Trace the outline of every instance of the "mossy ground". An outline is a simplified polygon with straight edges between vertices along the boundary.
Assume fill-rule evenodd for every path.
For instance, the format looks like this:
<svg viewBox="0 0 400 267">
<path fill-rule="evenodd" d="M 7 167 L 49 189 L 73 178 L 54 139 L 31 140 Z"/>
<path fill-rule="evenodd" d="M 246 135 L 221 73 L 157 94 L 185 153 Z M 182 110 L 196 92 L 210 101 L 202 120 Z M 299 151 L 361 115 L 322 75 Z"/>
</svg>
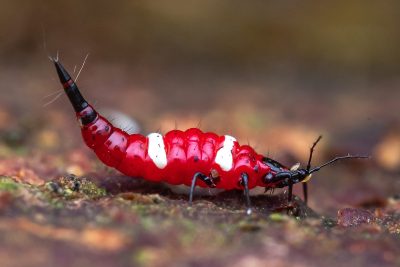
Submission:
<svg viewBox="0 0 400 267">
<path fill-rule="evenodd" d="M 253 212 L 252 216 L 246 216 L 243 194 L 235 191 L 223 192 L 215 196 L 196 197 L 192 206 L 188 205 L 188 196 L 175 193 L 167 186 L 123 176 L 101 164 L 91 151 L 83 145 L 77 124 L 65 99 L 33 113 L 41 98 L 60 85 L 43 83 L 43 75 L 32 75 L 38 67 L 22 70 L 30 75 L 26 82 L 2 94 L 2 99 L 10 99 L 9 105 L 0 106 L 0 267 L 67 266 L 288 266 L 395 266 L 400 264 L 400 229 L 399 178 L 400 162 L 396 156 L 399 133 L 393 118 L 398 107 L 398 101 L 386 101 L 383 111 L 376 106 L 376 97 L 366 97 L 346 92 L 345 97 L 335 91 L 315 97 L 315 92 L 297 91 L 299 84 L 290 84 L 291 93 L 282 93 L 280 86 L 212 77 L 208 79 L 196 76 L 181 84 L 175 84 L 170 88 L 188 88 L 200 80 L 209 80 L 202 90 L 191 90 L 183 100 L 164 88 L 166 75 L 160 75 L 153 93 L 135 88 L 135 81 L 125 82 L 126 87 L 110 98 L 109 88 L 114 88 L 116 84 L 105 84 L 108 72 L 100 69 L 97 77 L 102 86 L 88 85 L 84 95 L 92 93 L 99 101 L 96 106 L 113 105 L 115 109 L 129 111 L 140 116 L 149 129 L 166 131 L 175 128 L 178 121 L 179 130 L 198 126 L 201 117 L 201 129 L 236 136 L 244 145 L 247 141 L 259 151 L 289 165 L 307 159 L 309 148 L 322 129 L 327 132 L 317 148 L 312 164 L 320 164 L 334 156 L 349 153 L 374 155 L 370 160 L 338 163 L 315 174 L 311 181 L 308 207 L 302 202 L 299 187 L 294 188 L 296 209 L 291 215 L 287 215 L 285 191 L 252 196 Z M 182 111 L 190 105 L 181 106 L 181 102 L 197 104 L 190 108 L 194 115 Z M 21 94 L 30 91 L 36 97 L 20 98 Z M 85 77 L 87 83 L 96 82 L 95 76 Z M 44 76 L 55 75 L 51 65 Z M 238 85 L 237 89 L 230 91 L 231 85 Z M 176 77 L 182 78 L 181 72 L 175 72 Z M 8 72 L 17 77 L 15 69 Z M 344 108 L 342 103 L 352 103 Z M 220 92 L 212 91 L 219 86 Z"/>
<path fill-rule="evenodd" d="M 263 195 L 252 198 L 254 209 L 252 216 L 245 215 L 241 192 L 225 192 L 216 196 L 197 198 L 191 207 L 187 201 L 187 196 L 174 194 L 164 186 L 111 174 L 100 177 L 66 175 L 39 185 L 28 184 L 6 176 L 0 177 L 0 257 L 6 266 L 88 266 L 228 266 L 259 266 L 270 264 L 277 266 L 335 266 L 340 255 L 340 261 L 353 266 L 394 266 L 400 263 L 399 244 L 400 224 L 399 199 L 391 198 L 386 206 L 375 210 L 372 221 L 349 227 L 339 226 L 336 218 L 321 216 L 307 206 L 296 196 L 297 215 L 288 215 L 285 209 L 278 210 L 286 205 L 286 195 L 282 193 L 277 195 Z M 123 189 L 119 191 L 114 188 L 116 183 Z M 127 192 L 124 188 L 135 188 Z M 23 250 L 25 257 L 19 256 Z"/>
</svg>

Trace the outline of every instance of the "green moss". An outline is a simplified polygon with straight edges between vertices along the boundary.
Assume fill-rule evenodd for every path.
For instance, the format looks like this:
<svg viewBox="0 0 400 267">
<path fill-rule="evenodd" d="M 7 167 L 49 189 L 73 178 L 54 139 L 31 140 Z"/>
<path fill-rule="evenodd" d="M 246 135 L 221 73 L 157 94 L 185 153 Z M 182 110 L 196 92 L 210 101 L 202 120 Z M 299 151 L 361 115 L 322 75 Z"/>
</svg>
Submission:
<svg viewBox="0 0 400 267">
<path fill-rule="evenodd" d="M 12 179 L 8 177 L 0 177 L 0 191 L 17 191 L 19 189 L 20 185 Z"/>
<path fill-rule="evenodd" d="M 82 181 L 80 192 L 81 192 L 87 196 L 88 197 L 94 199 L 100 198 L 106 196 L 106 190 L 102 188 L 100 188 L 95 184 L 93 182 L 87 181 L 86 179 Z"/>
<path fill-rule="evenodd" d="M 248 232 L 252 232 L 259 231 L 261 228 L 260 224 L 257 222 L 249 220 L 242 220 L 244 221 L 240 221 L 237 226 L 241 231 Z"/>
<path fill-rule="evenodd" d="M 336 220 L 329 218 L 322 217 L 322 223 L 323 227 L 325 227 L 327 229 L 335 227 L 337 224 Z"/>
<path fill-rule="evenodd" d="M 272 213 L 269 215 L 269 219 L 276 222 L 281 222 L 286 221 L 288 220 L 288 216 L 280 213 Z"/>
<path fill-rule="evenodd" d="M 142 266 L 151 266 L 154 261 L 158 258 L 157 251 L 153 249 L 146 247 L 145 247 L 136 251 L 133 255 L 133 263 L 134 261 L 135 265 Z"/>
<path fill-rule="evenodd" d="M 80 198 L 97 199 L 106 196 L 106 189 L 100 188 L 94 183 L 84 178 L 77 177 L 73 175 L 67 175 L 69 176 L 62 177 L 57 181 L 52 181 L 45 184 L 45 188 L 52 193 L 63 197 L 66 199 L 73 199 Z"/>
<path fill-rule="evenodd" d="M 127 201 L 133 203 L 141 204 L 146 205 L 157 204 L 161 204 L 165 202 L 165 200 L 157 194 L 144 194 L 138 193 L 128 192 L 126 193 L 122 193 L 117 196 L 119 198 Z"/>
</svg>

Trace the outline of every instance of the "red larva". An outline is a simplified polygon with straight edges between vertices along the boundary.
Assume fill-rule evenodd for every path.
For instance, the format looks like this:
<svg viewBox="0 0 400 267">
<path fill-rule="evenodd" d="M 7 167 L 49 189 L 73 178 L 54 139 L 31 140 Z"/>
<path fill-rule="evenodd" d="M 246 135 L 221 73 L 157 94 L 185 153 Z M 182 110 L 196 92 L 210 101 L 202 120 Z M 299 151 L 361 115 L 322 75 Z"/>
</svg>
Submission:
<svg viewBox="0 0 400 267">
<path fill-rule="evenodd" d="M 349 155 L 335 158 L 319 167 L 311 168 L 311 161 L 313 150 L 321 137 L 318 138 L 311 148 L 308 164 L 305 169 L 301 169 L 296 165 L 290 169 L 276 161 L 257 153 L 249 145 L 240 145 L 233 137 L 226 135 L 222 136 L 212 133 L 204 133 L 195 127 L 185 131 L 173 130 L 163 136 L 158 133 L 152 133 L 146 136 L 135 134 L 130 135 L 118 128 L 113 126 L 110 122 L 99 114 L 95 110 L 82 96 L 76 84 L 57 59 L 53 59 L 58 75 L 66 93 L 76 113 L 77 118 L 80 123 L 83 138 L 87 146 L 92 149 L 103 163 L 118 170 L 126 175 L 134 177 L 142 177 L 150 181 L 159 182 L 165 182 L 176 185 L 183 184 L 191 187 L 190 194 L 190 202 L 191 204 L 195 186 L 226 189 L 237 189 L 244 190 L 246 198 L 247 213 L 251 213 L 250 206 L 249 189 L 259 186 L 268 189 L 288 187 L 288 202 L 292 201 L 292 189 L 294 184 L 303 182 L 304 196 L 307 201 L 307 182 L 313 173 L 338 160 L 350 158 L 366 158 L 362 156 L 353 156 Z"/>
</svg>

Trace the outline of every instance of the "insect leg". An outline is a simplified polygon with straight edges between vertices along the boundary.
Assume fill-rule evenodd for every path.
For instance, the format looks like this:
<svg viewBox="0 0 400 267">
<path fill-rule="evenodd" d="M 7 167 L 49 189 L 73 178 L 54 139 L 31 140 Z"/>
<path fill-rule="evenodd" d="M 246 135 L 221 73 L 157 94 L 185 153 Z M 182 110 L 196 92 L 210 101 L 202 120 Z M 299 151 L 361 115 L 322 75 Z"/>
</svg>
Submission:
<svg viewBox="0 0 400 267">
<path fill-rule="evenodd" d="M 306 183 L 302 183 L 303 189 L 303 195 L 305 204 L 307 204 L 308 198 L 308 184 Z"/>
<path fill-rule="evenodd" d="M 212 179 L 212 178 L 200 172 L 196 172 L 198 173 L 195 173 L 192 179 L 191 187 L 190 188 L 189 201 L 189 205 L 191 205 L 193 201 L 193 197 L 195 186 L 196 186 L 197 178 L 199 178 L 211 188 L 217 187 Z"/>
<path fill-rule="evenodd" d="M 248 182 L 248 174 L 244 172 L 241 175 L 241 184 L 243 185 L 244 189 L 244 193 L 246 200 L 246 205 L 247 207 L 246 214 L 249 215 L 252 213 L 251 204 L 249 193 Z"/>
<path fill-rule="evenodd" d="M 291 182 L 291 178 L 289 181 L 288 188 L 288 201 L 289 205 L 291 204 L 293 196 L 293 183 Z"/>
</svg>

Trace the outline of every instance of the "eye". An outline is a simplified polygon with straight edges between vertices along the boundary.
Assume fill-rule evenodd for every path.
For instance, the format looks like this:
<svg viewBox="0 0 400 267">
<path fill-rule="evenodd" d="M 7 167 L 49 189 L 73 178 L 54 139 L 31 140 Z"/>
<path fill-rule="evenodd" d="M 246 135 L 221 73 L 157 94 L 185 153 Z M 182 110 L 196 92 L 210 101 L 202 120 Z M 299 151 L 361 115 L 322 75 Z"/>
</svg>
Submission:
<svg viewBox="0 0 400 267">
<path fill-rule="evenodd" d="M 267 175 L 266 173 L 265 179 L 267 180 L 271 180 L 275 177 L 274 176 L 270 171 Z"/>
</svg>

